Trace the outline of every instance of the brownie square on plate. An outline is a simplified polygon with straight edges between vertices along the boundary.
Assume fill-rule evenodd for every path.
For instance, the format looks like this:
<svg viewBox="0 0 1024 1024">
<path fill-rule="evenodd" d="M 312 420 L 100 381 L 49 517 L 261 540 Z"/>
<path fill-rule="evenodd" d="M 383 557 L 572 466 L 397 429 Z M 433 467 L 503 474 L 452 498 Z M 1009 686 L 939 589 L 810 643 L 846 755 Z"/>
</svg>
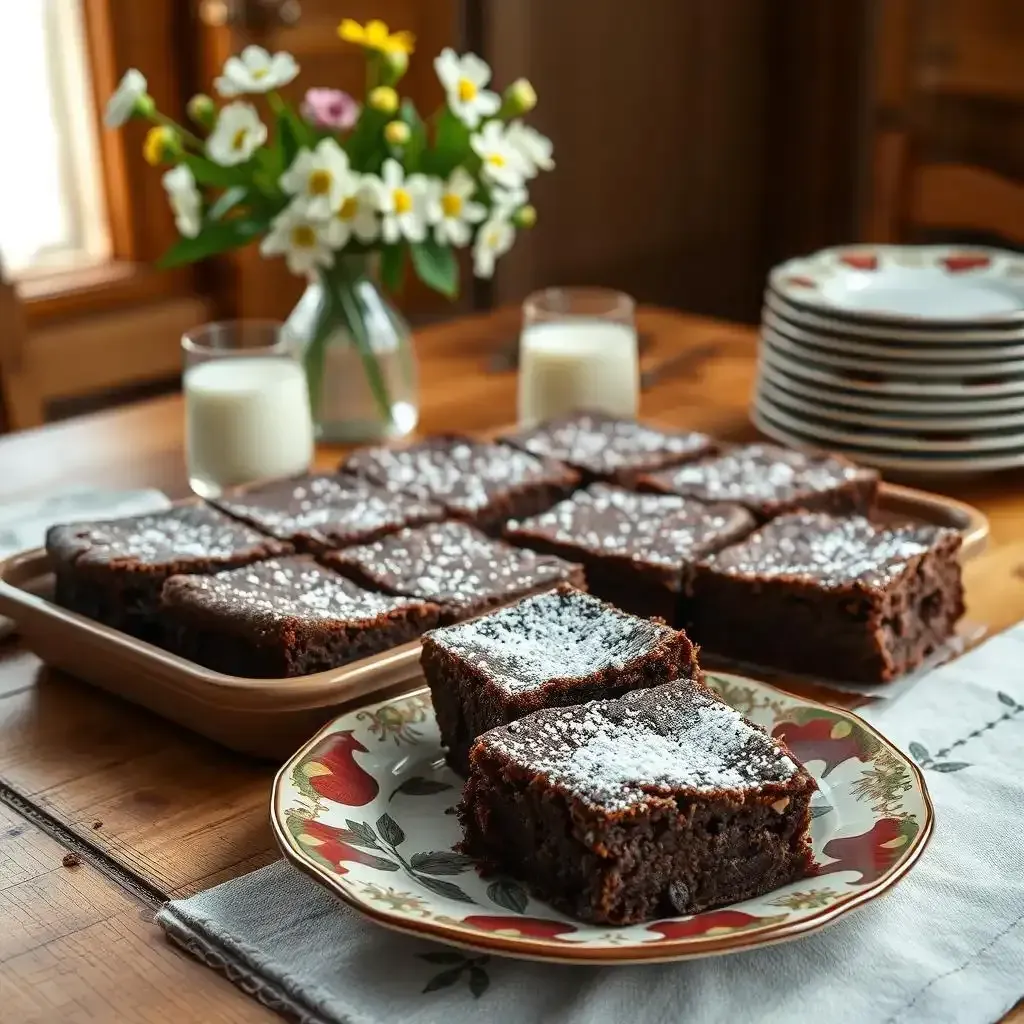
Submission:
<svg viewBox="0 0 1024 1024">
<path fill-rule="evenodd" d="M 267 561 L 212 576 L 176 576 L 164 585 L 163 602 L 172 650 L 191 660 L 230 675 L 254 677 L 282 677 L 304 675 L 340 666 L 413 640 L 438 622 L 439 609 L 430 603 L 369 592 L 305 555 Z"/>
<path fill-rule="evenodd" d="M 115 520 L 53 526 L 46 534 L 46 548 L 56 575 L 56 603 L 140 638 L 159 643 L 161 633 L 158 616 L 162 586 L 171 575 L 212 573 L 293 551 L 292 545 L 263 535 L 207 505 L 197 503 L 177 506 L 168 510 Z"/>
<path fill-rule="evenodd" d="M 318 474 L 280 480 L 232 493 L 213 502 L 222 510 L 268 534 L 292 542 L 301 549 L 314 552 L 368 542 L 403 528 L 443 519 L 444 511 L 437 505 L 400 493 L 389 492 L 357 477 L 326 474 Z"/>
<path fill-rule="evenodd" d="M 541 710 L 484 734 L 472 748 L 470 773 L 458 811 L 464 832 L 463 851 L 483 861 L 485 870 L 508 873 L 525 881 L 534 894 L 574 917 L 593 922 L 628 924 L 663 916 L 685 915 L 759 895 L 808 874 L 813 869 L 808 830 L 815 782 L 781 742 L 774 740 L 704 688 L 679 681 L 626 694 L 618 699 Z"/>
<path fill-rule="evenodd" d="M 642 494 L 598 483 L 560 503 L 552 509 L 524 521 L 512 521 L 506 526 L 505 535 L 511 542 L 584 564 L 589 592 L 635 615 L 660 617 L 671 623 L 677 622 L 679 601 L 696 561 L 744 535 L 755 527 L 753 516 L 739 505 L 708 505 L 676 495 Z"/>
<path fill-rule="evenodd" d="M 578 482 L 578 473 L 553 460 L 541 459 L 507 445 L 447 436 L 431 438 L 419 444 L 401 448 L 376 447 L 357 450 L 341 464 L 341 471 L 363 477 L 389 489 L 442 505 L 452 517 L 465 520 L 489 532 L 495 532 L 507 519 L 527 517 L 550 507 L 571 492 Z"/>
<path fill-rule="evenodd" d="M 839 518 L 822 513 L 793 513 L 773 520 L 736 545 L 726 548 L 697 564 L 691 599 L 684 604 L 684 620 L 694 636 L 708 649 L 728 657 L 841 680 L 869 682 L 888 681 L 914 667 L 950 637 L 965 608 L 958 555 L 962 536 L 956 531 L 923 524 L 879 525 L 859 516 Z"/>
<path fill-rule="evenodd" d="M 362 585 L 382 591 L 431 601 L 442 607 L 442 624 L 450 624 L 562 582 L 585 587 L 582 567 L 552 556 L 537 554 L 494 539 L 461 522 L 453 521 L 405 530 L 369 544 L 323 555 L 324 562 Z"/>
<path fill-rule="evenodd" d="M 708 502 L 733 502 L 743 505 L 762 521 L 795 509 L 818 510 L 841 514 L 870 512 L 876 497 L 879 479 L 877 472 L 857 465 L 837 455 L 816 456 L 768 444 L 754 444 L 732 449 L 716 456 L 661 472 L 642 476 L 638 482 L 641 489 L 677 494 Z"/>
<path fill-rule="evenodd" d="M 639 474 L 655 471 L 700 457 L 713 449 L 713 441 L 704 434 L 688 431 L 666 431 L 643 425 L 634 420 L 618 418 L 595 412 L 580 412 L 573 415 L 547 421 L 532 429 L 508 436 L 502 439 L 537 456 L 557 459 L 580 471 L 586 481 L 605 480 L 631 487 Z"/>
<path fill-rule="evenodd" d="M 678 679 L 701 679 L 695 650 L 685 634 L 660 623 L 629 615 L 569 586 L 563 585 L 469 622 L 434 630 L 423 637 L 422 667 L 431 692 L 442 741 L 448 748 L 448 762 L 457 770 L 466 770 L 469 745 L 482 733 L 543 707 L 567 705 L 618 695 L 628 690 Z"/>
</svg>

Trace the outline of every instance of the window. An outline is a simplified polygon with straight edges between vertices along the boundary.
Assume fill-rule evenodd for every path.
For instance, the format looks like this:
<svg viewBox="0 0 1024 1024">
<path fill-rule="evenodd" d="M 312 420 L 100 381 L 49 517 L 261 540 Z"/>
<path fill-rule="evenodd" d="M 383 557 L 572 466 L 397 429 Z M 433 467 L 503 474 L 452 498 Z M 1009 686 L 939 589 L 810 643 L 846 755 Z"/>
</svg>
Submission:
<svg viewBox="0 0 1024 1024">
<path fill-rule="evenodd" d="M 0 255 L 6 272 L 16 276 L 92 265 L 109 257 L 110 249 L 99 169 L 94 110 L 80 3 L 67 0 L 21 0 L 4 8 L 4 29 L 0 36 L 0 94 L 9 98 L 4 113 L 4 158 L 0 163 Z"/>
</svg>

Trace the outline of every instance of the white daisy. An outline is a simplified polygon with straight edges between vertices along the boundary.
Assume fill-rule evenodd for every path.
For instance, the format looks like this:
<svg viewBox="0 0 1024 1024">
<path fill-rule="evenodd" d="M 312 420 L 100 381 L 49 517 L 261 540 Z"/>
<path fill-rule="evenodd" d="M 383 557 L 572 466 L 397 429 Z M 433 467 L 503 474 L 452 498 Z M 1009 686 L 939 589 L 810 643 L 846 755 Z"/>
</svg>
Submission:
<svg viewBox="0 0 1024 1024">
<path fill-rule="evenodd" d="M 330 267 L 334 261 L 334 254 L 325 237 L 325 227 L 321 221 L 309 219 L 301 201 L 295 201 L 272 221 L 271 229 L 260 244 L 260 251 L 263 256 L 284 255 L 288 269 L 294 274 L 310 277 L 321 267 Z"/>
<path fill-rule="evenodd" d="M 434 62 L 435 70 L 446 92 L 447 104 L 454 114 L 469 128 L 475 129 L 483 119 L 495 115 L 501 107 L 501 98 L 495 93 L 485 88 L 491 77 L 491 70 L 487 63 L 474 54 L 469 53 L 459 57 L 451 47 L 444 49 Z"/>
<path fill-rule="evenodd" d="M 306 204 L 307 215 L 312 218 L 326 219 L 355 188 L 356 178 L 350 168 L 347 154 L 334 139 L 328 138 L 321 141 L 314 150 L 304 149 L 299 152 L 290 166 L 279 179 L 283 190 Z"/>
<path fill-rule="evenodd" d="M 485 178 L 502 188 L 511 189 L 521 187 L 526 176 L 527 169 L 518 150 L 514 147 L 508 137 L 505 126 L 497 121 L 488 121 L 479 132 L 471 137 L 471 145 L 473 149 L 482 160 L 482 173 Z"/>
<path fill-rule="evenodd" d="M 457 167 L 446 182 L 433 182 L 428 207 L 428 220 L 434 227 L 435 240 L 440 244 L 450 244 L 456 247 L 467 246 L 472 234 L 471 225 L 478 223 L 486 217 L 487 210 L 481 203 L 473 201 L 472 197 L 476 189 L 476 182 L 464 167 Z"/>
<path fill-rule="evenodd" d="M 167 193 L 169 202 L 174 213 L 176 226 L 181 235 L 188 238 L 194 238 L 199 234 L 202 224 L 202 197 L 197 187 L 193 173 L 187 165 L 181 164 L 162 175 L 162 184 Z"/>
<path fill-rule="evenodd" d="M 235 102 L 222 107 L 213 131 L 206 141 L 206 154 L 212 161 L 223 166 L 230 166 L 246 162 L 267 139 L 267 127 L 260 121 L 257 111 L 251 103 Z"/>
<path fill-rule="evenodd" d="M 527 204 L 529 198 L 527 190 L 523 185 L 509 189 L 505 189 L 496 187 L 491 190 L 491 198 L 493 206 L 494 216 L 499 216 L 506 219 L 510 218 L 515 211 Z"/>
<path fill-rule="evenodd" d="M 480 278 L 492 278 L 497 259 L 509 251 L 515 241 L 515 229 L 505 217 L 493 216 L 479 228 L 473 250 L 474 266 L 474 274 Z"/>
<path fill-rule="evenodd" d="M 278 88 L 292 81 L 299 73 L 299 66 L 291 54 L 283 51 L 271 55 L 262 47 L 250 45 L 243 50 L 240 56 L 231 56 L 225 63 L 222 75 L 215 80 L 214 85 L 220 95 L 227 98 L 250 93 L 259 94 Z"/>
<path fill-rule="evenodd" d="M 555 165 L 553 158 L 553 144 L 550 139 L 521 121 L 517 120 L 510 123 L 507 129 L 506 138 L 508 142 L 518 154 L 525 169 L 526 178 L 534 178 L 539 170 L 550 171 Z"/>
<path fill-rule="evenodd" d="M 362 243 L 374 242 L 381 230 L 377 210 L 378 196 L 381 184 L 379 179 L 371 175 L 362 176 L 352 175 L 350 179 L 351 188 L 338 204 L 325 227 L 325 238 L 333 249 L 342 249 L 353 235 Z"/>
<path fill-rule="evenodd" d="M 115 91 L 109 99 L 105 109 L 104 120 L 105 125 L 110 128 L 119 128 L 129 121 L 135 112 L 138 101 L 147 94 L 148 81 L 138 69 L 132 68 L 124 73 Z"/>
<path fill-rule="evenodd" d="M 383 164 L 381 180 L 373 180 L 373 187 L 376 193 L 378 208 L 382 214 L 381 233 L 385 243 L 393 244 L 403 237 L 412 242 L 423 242 L 427 233 L 427 210 L 429 194 L 432 187 L 428 178 L 421 174 L 413 174 L 407 178 L 403 169 L 396 160 L 388 158 Z"/>
</svg>

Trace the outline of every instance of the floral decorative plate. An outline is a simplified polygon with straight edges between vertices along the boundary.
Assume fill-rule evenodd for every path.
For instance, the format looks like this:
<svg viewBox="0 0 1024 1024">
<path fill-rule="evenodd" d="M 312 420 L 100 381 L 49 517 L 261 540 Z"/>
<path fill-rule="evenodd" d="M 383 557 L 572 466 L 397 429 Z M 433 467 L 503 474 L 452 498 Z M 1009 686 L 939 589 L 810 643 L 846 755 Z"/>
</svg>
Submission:
<svg viewBox="0 0 1024 1024">
<path fill-rule="evenodd" d="M 1024 326 L 1024 257 L 1017 253 L 984 247 L 864 245 L 823 250 L 810 256 L 789 260 L 770 271 L 769 287 L 789 303 L 841 318 L 938 328 L 976 325 L 982 328 Z"/>
<path fill-rule="evenodd" d="M 761 682 L 734 675 L 708 673 L 708 681 L 725 700 L 787 743 L 819 782 L 820 790 L 812 805 L 812 842 L 819 874 L 748 901 L 698 914 L 621 927 L 595 926 L 571 919 L 535 899 L 513 878 L 479 878 L 470 859 L 452 850 L 461 835 L 453 810 L 460 793 L 460 779 L 444 765 L 429 693 L 425 688 L 342 716 L 319 732 L 281 768 L 275 780 L 270 817 L 283 855 L 358 911 L 386 926 L 443 942 L 512 956 L 566 962 L 634 962 L 675 960 L 727 952 L 792 939 L 821 927 L 885 891 L 910 869 L 923 850 L 932 829 L 933 812 L 923 779 L 915 764 L 855 714 L 788 694 Z"/>
</svg>

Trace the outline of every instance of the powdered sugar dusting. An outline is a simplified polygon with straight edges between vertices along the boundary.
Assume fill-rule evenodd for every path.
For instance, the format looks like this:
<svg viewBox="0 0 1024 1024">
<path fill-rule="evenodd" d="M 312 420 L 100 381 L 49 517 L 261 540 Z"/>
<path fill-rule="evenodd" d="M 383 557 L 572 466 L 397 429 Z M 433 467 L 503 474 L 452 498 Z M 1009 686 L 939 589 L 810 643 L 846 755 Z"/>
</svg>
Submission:
<svg viewBox="0 0 1024 1024">
<path fill-rule="evenodd" d="M 537 688 L 553 679 L 585 677 L 610 668 L 621 670 L 676 633 L 668 627 L 624 613 L 586 594 L 570 589 L 553 591 L 525 599 L 509 607 L 469 622 L 432 631 L 429 636 L 440 646 L 479 667 L 497 685 L 511 694 Z"/>
<path fill-rule="evenodd" d="M 825 586 L 844 586 L 856 580 L 870 587 L 885 587 L 905 571 L 910 561 L 925 554 L 941 541 L 956 540 L 956 532 L 925 524 L 878 525 L 861 516 L 835 517 L 822 513 L 798 513 L 778 517 L 740 543 L 709 557 L 705 563 L 716 571 L 732 575 L 750 575 L 762 577 L 787 576 L 808 577 Z"/>
<path fill-rule="evenodd" d="M 165 586 L 165 600 L 172 604 L 200 604 L 223 615 L 274 621 L 289 619 L 331 621 L 357 625 L 401 609 L 421 607 L 420 602 L 367 591 L 331 570 L 321 566 L 310 557 L 297 556 L 256 563 L 250 566 L 210 576 L 174 576 Z"/>
<path fill-rule="evenodd" d="M 354 453 L 343 465 L 344 470 L 367 478 L 386 488 L 437 501 L 456 512 L 480 512 L 496 497 L 525 484 L 547 482 L 567 483 L 565 468 L 504 444 L 479 442 L 456 438 L 437 438 L 406 448 L 365 448 Z"/>
<path fill-rule="evenodd" d="M 619 419 L 596 413 L 581 413 L 569 418 L 550 421 L 529 432 L 508 438 L 512 442 L 537 455 L 556 458 L 596 475 L 608 475 L 623 469 L 642 471 L 657 468 L 710 449 L 711 441 L 706 435 L 694 432 L 664 432 L 627 419 Z"/>
<path fill-rule="evenodd" d="M 767 444 L 753 444 L 733 449 L 723 454 L 652 475 L 651 479 L 666 490 L 708 501 L 732 501 L 753 506 L 763 503 L 792 501 L 806 495 L 834 490 L 851 481 L 872 479 L 877 473 L 831 456 L 818 457 Z"/>
<path fill-rule="evenodd" d="M 680 791 L 745 790 L 788 779 L 799 771 L 798 765 L 766 734 L 746 722 L 740 714 L 709 693 L 686 682 L 674 682 L 648 690 L 634 691 L 619 699 L 593 702 L 579 706 L 542 710 L 485 734 L 481 740 L 490 748 L 505 755 L 530 772 L 541 773 L 586 802 L 614 812 L 642 802 L 651 796 L 674 795 Z"/>
<path fill-rule="evenodd" d="M 490 538 L 479 531 L 459 522 L 446 522 L 415 529 L 407 529 L 371 544 L 344 550 L 328 557 L 332 565 L 355 567 L 373 583 L 390 591 L 440 602 L 461 609 L 472 608 L 483 600 L 506 599 L 570 579 L 575 567 L 561 559 L 536 554 Z"/>
<path fill-rule="evenodd" d="M 544 513 L 521 522 L 509 522 L 506 532 L 510 539 L 529 544 L 531 538 L 540 538 L 576 549 L 586 554 L 604 554 L 629 558 L 637 562 L 675 568 L 681 568 L 754 527 L 754 520 L 746 510 L 737 505 L 708 505 L 677 495 L 641 494 L 602 484 L 594 484 Z"/>
<path fill-rule="evenodd" d="M 307 477 L 277 482 L 222 499 L 218 503 L 224 510 L 277 537 L 289 540 L 304 539 L 322 546 L 358 543 L 402 527 L 443 517 L 440 508 L 408 495 L 390 492 L 358 477 L 327 475 L 312 475 Z"/>
<path fill-rule="evenodd" d="M 205 505 L 198 504 L 180 506 L 163 511 L 113 521 L 85 523 L 60 528 L 62 542 L 78 549 L 78 558 L 90 561 L 128 560 L 149 565 L 156 565 L 192 558 L 208 561 L 228 561 L 238 559 L 251 552 L 254 558 L 264 554 L 274 554 L 289 548 Z"/>
</svg>

